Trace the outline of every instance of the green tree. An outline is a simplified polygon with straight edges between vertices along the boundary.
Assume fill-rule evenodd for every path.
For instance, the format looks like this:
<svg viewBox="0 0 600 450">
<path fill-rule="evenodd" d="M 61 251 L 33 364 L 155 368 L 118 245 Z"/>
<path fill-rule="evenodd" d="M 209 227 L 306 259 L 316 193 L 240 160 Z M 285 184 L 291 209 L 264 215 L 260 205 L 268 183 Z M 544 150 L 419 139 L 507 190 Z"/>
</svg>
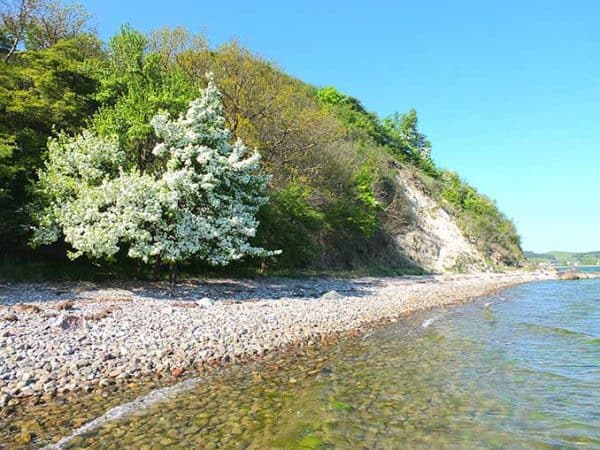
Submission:
<svg viewBox="0 0 600 450">
<path fill-rule="evenodd" d="M 344 95 L 333 87 L 328 87 L 317 90 L 317 100 L 320 104 L 325 106 L 332 110 L 344 126 L 347 138 L 352 140 L 367 141 L 372 141 L 378 144 L 385 143 L 384 131 L 376 115 L 367 111 L 358 99 Z"/>
<path fill-rule="evenodd" d="M 3 56 L 4 61 L 8 62 L 20 49 L 36 50 L 49 48 L 64 39 L 69 39 L 85 34 L 94 34 L 89 25 L 90 14 L 80 5 L 75 3 L 65 3 L 55 0 L 0 0 L 0 52 Z"/>
<path fill-rule="evenodd" d="M 37 177 L 37 170 L 41 167 L 45 157 L 47 140 L 58 128 L 73 132 L 80 128 L 97 107 L 94 97 L 98 84 L 95 78 L 98 63 L 102 56 L 99 42 L 94 36 L 83 35 L 76 38 L 62 40 L 48 49 L 21 52 L 7 63 L 0 65 L 0 231 L 1 252 L 17 248 L 16 242 L 23 242 L 22 236 L 27 233 L 28 221 L 24 208 L 29 196 L 28 189 Z"/>
<path fill-rule="evenodd" d="M 247 255 L 264 256 L 273 254 L 250 244 L 249 239 L 255 236 L 257 226 L 256 211 L 268 199 L 263 195 L 268 179 L 259 169 L 260 154 L 250 151 L 239 139 L 232 144 L 230 131 L 226 127 L 219 91 L 211 79 L 201 97 L 191 102 L 185 115 L 173 120 L 165 113 L 158 114 L 150 122 L 159 142 L 152 153 L 163 161 L 162 170 L 154 174 L 142 173 L 135 167 L 128 166 L 126 151 L 120 147 L 116 136 L 110 139 L 98 137 L 88 130 L 74 137 L 63 135 L 49 144 L 49 161 L 40 178 L 37 188 L 46 200 L 35 213 L 36 227 L 33 239 L 33 245 L 51 244 L 63 236 L 73 249 L 69 256 L 73 258 L 85 255 L 93 259 L 112 259 L 123 248 L 129 257 L 148 263 L 167 263 L 172 267 L 179 262 L 197 259 L 213 265 L 226 265 Z"/>
<path fill-rule="evenodd" d="M 430 159 L 431 155 L 431 144 L 427 137 L 418 130 L 418 119 L 416 110 L 412 109 L 409 112 L 401 114 L 396 113 L 391 116 L 384 119 L 383 126 L 388 138 L 388 145 L 398 152 L 403 153 L 423 159 Z"/>
<path fill-rule="evenodd" d="M 177 114 L 183 111 L 188 103 L 194 96 L 194 85 L 178 67 L 169 64 L 165 66 L 159 53 L 150 50 L 148 38 L 143 34 L 125 25 L 119 33 L 110 40 L 108 60 L 100 74 L 100 88 L 96 98 L 103 105 L 92 120 L 93 128 L 102 136 L 117 135 L 128 156 L 137 166 L 142 173 L 152 166 L 154 158 L 151 152 L 156 137 L 149 120 L 160 111 L 167 111 Z"/>
</svg>

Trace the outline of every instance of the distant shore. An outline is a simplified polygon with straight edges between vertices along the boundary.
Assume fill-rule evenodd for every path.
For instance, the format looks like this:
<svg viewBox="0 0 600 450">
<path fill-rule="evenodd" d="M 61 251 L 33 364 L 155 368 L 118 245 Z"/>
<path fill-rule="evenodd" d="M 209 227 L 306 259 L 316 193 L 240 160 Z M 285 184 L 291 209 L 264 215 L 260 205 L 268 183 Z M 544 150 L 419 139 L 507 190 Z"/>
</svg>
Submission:
<svg viewBox="0 0 600 450">
<path fill-rule="evenodd" d="M 555 265 L 554 268 L 561 269 L 566 268 L 571 269 L 588 268 L 599 268 L 600 270 L 600 265 Z"/>
<path fill-rule="evenodd" d="M 24 398 L 37 397 L 41 402 L 72 392 L 87 392 L 127 384 L 131 379 L 160 375 L 175 377 L 208 365 L 223 365 L 255 358 L 290 345 L 314 343 L 332 334 L 361 331 L 374 322 L 394 320 L 413 311 L 466 302 L 513 285 L 557 278 L 554 271 L 524 272 L 347 279 L 324 278 L 294 279 L 271 278 L 252 280 L 213 280 L 201 283 L 185 283 L 174 286 L 163 283 L 55 283 L 2 285 L 0 292 L 0 407 L 15 406 Z"/>
</svg>

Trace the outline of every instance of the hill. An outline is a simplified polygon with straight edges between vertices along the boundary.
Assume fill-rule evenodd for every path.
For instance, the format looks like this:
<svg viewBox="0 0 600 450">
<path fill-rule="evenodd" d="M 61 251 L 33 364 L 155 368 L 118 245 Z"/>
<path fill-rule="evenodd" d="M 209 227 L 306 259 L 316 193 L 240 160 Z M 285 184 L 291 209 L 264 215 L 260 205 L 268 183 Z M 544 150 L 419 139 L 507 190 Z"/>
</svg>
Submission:
<svg viewBox="0 0 600 450">
<path fill-rule="evenodd" d="M 585 252 L 552 251 L 544 253 L 538 253 L 527 251 L 523 252 L 527 259 L 536 263 L 545 262 L 556 265 L 600 265 L 600 251 Z"/>
<path fill-rule="evenodd" d="M 282 249 L 281 256 L 247 259 L 231 267 L 264 273 L 305 270 L 315 271 L 346 270 L 387 273 L 483 270 L 523 264 L 524 259 L 515 227 L 491 200 L 463 181 L 458 174 L 437 167 L 432 156 L 432 145 L 421 130 L 415 110 L 382 118 L 366 110 L 359 100 L 332 87 L 316 87 L 298 80 L 234 42 L 211 48 L 203 36 L 194 36 L 180 28 L 162 28 L 147 35 L 126 26 L 105 45 L 89 32 L 76 32 L 44 45 L 25 45 L 2 65 L 0 92 L 0 207 L 0 250 L 8 264 L 24 261 L 57 263 L 73 248 L 57 234 L 58 242 L 48 247 L 28 248 L 32 229 L 41 224 L 34 213 L 48 204 L 48 188 L 40 185 L 39 172 L 48 162 L 47 140 L 61 133 L 72 135 L 88 130 L 91 135 L 116 140 L 124 157 L 117 170 L 153 175 L 165 165 L 152 151 L 157 139 L 149 121 L 160 111 L 179 116 L 206 85 L 205 73 L 211 72 L 221 95 L 226 123 L 232 135 L 262 154 L 262 168 L 270 177 L 267 202 L 258 213 L 260 224 L 252 244 L 268 249 Z M 132 269 L 125 252 L 101 262 L 106 267 Z M 205 270 L 206 263 L 191 259 L 182 264 L 190 274 Z M 89 264 L 85 256 L 79 257 L 79 265 Z"/>
</svg>

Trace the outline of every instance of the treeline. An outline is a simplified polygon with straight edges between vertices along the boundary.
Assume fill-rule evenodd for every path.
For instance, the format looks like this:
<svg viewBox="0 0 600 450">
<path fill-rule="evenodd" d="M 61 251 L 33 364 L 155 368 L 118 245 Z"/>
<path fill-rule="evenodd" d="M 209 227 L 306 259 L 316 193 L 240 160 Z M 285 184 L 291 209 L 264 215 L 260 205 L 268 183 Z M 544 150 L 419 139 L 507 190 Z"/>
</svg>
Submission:
<svg viewBox="0 0 600 450">
<path fill-rule="evenodd" d="M 561 251 L 554 251 L 543 253 L 539 253 L 528 251 L 524 252 L 526 258 L 530 261 L 536 263 L 549 263 L 557 265 L 600 265 L 600 251 L 592 252 L 584 252 L 580 253 Z"/>
<path fill-rule="evenodd" d="M 89 15 L 79 6 L 50 1 L 17 0 L 0 3 L 0 56 L 4 59 L 0 71 L 0 249 L 6 261 L 60 261 L 74 248 L 61 237 L 52 245 L 31 249 L 32 236 L 48 198 L 40 188 L 40 174 L 48 171 L 48 142 L 58 136 L 75 136 L 85 129 L 100 139 L 117 139 L 124 156 L 123 166 L 140 174 L 158 174 L 166 163 L 152 151 L 159 141 L 151 121 L 157 114 L 166 112 L 175 119 L 207 86 L 206 74 L 210 72 L 221 94 L 225 124 L 231 134 L 262 155 L 261 169 L 269 174 L 268 201 L 258 212 L 259 226 L 251 244 L 259 248 L 283 250 L 280 255 L 246 259 L 236 266 L 261 270 L 294 269 L 420 269 L 405 259 L 394 238 L 413 223 L 412 211 L 396 181 L 400 167 L 414 172 L 430 195 L 457 218 L 464 231 L 494 264 L 518 264 L 522 258 L 519 239 L 512 222 L 499 212 L 494 203 L 463 182 L 457 175 L 438 169 L 431 158 L 431 144 L 419 130 L 416 111 L 381 119 L 366 110 L 359 101 L 330 87 L 318 89 L 289 76 L 233 41 L 213 48 L 203 36 L 191 34 L 183 28 L 162 28 L 146 35 L 126 25 L 106 43 L 101 42 L 88 24 Z M 116 267 L 128 257 L 121 252 L 108 260 Z M 186 259 L 187 266 L 203 267 L 205 260 Z"/>
</svg>

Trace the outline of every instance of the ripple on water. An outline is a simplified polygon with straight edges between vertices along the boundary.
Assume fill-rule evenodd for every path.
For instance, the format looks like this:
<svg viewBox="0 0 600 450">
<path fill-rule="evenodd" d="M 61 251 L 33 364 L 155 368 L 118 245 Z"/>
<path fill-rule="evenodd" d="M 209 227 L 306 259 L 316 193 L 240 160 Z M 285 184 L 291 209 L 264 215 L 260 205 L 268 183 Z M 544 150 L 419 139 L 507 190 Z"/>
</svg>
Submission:
<svg viewBox="0 0 600 450">
<path fill-rule="evenodd" d="M 534 333 L 539 335 L 546 336 L 550 334 L 557 335 L 587 339 L 593 339 L 594 337 L 586 333 L 573 330 L 563 327 L 556 326 L 552 326 L 536 323 L 523 322 L 521 323 L 517 323 L 517 325 L 526 329 Z"/>
</svg>

